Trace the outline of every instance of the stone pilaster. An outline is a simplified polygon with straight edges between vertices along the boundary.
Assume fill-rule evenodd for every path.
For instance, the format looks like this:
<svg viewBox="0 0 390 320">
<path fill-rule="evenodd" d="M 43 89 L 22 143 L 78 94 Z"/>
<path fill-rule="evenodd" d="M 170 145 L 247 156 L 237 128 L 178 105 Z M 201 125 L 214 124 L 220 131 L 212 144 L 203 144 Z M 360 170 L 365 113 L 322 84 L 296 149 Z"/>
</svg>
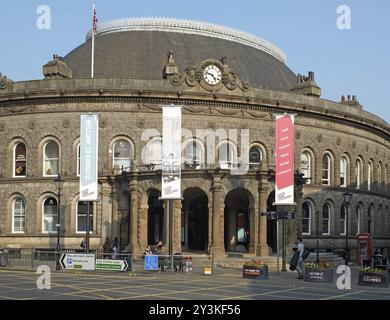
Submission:
<svg viewBox="0 0 390 320">
<path fill-rule="evenodd" d="M 112 193 L 112 205 L 111 232 L 111 238 L 119 237 L 119 225 L 120 221 L 119 202 L 119 193 L 114 190 Z"/>
<path fill-rule="evenodd" d="M 110 184 L 106 182 L 103 182 L 101 188 L 101 197 L 102 199 L 101 204 L 102 226 L 102 232 L 101 230 L 103 244 L 107 236 L 110 240 L 112 237 L 112 232 L 111 228 L 112 222 L 112 214 L 109 214 L 113 212 L 112 207 L 112 203 L 113 201 L 111 200 L 112 188 Z"/>
</svg>

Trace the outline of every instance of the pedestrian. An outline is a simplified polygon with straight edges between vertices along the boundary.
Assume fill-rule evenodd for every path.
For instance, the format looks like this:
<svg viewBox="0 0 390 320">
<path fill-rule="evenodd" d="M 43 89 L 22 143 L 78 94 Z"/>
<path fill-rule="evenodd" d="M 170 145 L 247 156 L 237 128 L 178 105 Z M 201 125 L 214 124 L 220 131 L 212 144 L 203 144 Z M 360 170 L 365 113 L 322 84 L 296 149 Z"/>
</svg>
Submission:
<svg viewBox="0 0 390 320">
<path fill-rule="evenodd" d="M 144 251 L 144 255 L 152 255 L 153 254 L 151 249 L 150 245 L 147 245 Z"/>
<path fill-rule="evenodd" d="M 118 251 L 119 244 L 118 241 L 118 237 L 117 238 L 116 236 L 112 242 L 111 247 L 113 255 L 112 254 L 112 259 L 116 259 L 116 258 Z"/>
<path fill-rule="evenodd" d="M 111 250 L 111 244 L 109 238 L 110 237 L 106 237 L 103 247 L 103 252 L 105 256 L 109 254 Z"/>
<path fill-rule="evenodd" d="M 304 257 L 304 251 L 305 249 L 303 241 L 301 237 L 298 237 L 297 240 L 298 240 L 297 247 L 297 251 L 299 255 L 298 263 L 297 264 L 296 269 L 298 273 L 298 275 L 297 279 L 304 279 L 305 266 L 304 265 L 305 262 Z"/>
<path fill-rule="evenodd" d="M 87 244 L 85 239 L 83 239 L 80 244 L 80 246 L 84 252 L 87 250 Z"/>
</svg>

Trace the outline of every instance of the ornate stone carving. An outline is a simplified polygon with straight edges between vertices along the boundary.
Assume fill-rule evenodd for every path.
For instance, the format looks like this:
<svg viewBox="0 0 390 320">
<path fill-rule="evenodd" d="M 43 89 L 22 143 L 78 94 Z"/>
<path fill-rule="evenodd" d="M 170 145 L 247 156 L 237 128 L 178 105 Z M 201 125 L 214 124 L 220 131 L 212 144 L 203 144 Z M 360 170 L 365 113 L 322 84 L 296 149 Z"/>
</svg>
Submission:
<svg viewBox="0 0 390 320">
<path fill-rule="evenodd" d="M 9 79 L 5 76 L 3 76 L 0 72 L 0 90 L 4 90 L 10 87 L 13 82 L 13 81 Z"/>
<path fill-rule="evenodd" d="M 211 92 L 219 91 L 225 87 L 229 90 L 234 90 L 238 88 L 242 91 L 245 91 L 249 89 L 249 84 L 245 81 L 241 81 L 235 72 L 231 70 L 229 66 L 225 64 L 218 60 L 212 59 L 207 59 L 197 65 L 188 67 L 186 68 L 184 73 L 180 74 L 175 74 L 167 77 L 171 84 L 175 86 L 179 86 L 185 84 L 190 87 L 194 87 L 200 85 L 204 89 Z M 211 64 L 216 65 L 220 69 L 222 73 L 222 81 L 215 85 L 210 85 L 205 82 L 203 78 L 203 72 L 206 67 Z"/>
<path fill-rule="evenodd" d="M 341 143 L 341 139 L 339 136 L 336 140 L 337 145 L 340 145 Z"/>
<path fill-rule="evenodd" d="M 137 119 L 136 124 L 137 127 L 140 128 L 144 128 L 145 122 L 145 120 L 143 119 Z"/>
<path fill-rule="evenodd" d="M 295 137 L 298 141 L 301 137 L 301 133 L 298 129 L 295 134 Z"/>
<path fill-rule="evenodd" d="M 0 132 L 4 132 L 5 130 L 5 124 L 4 123 L 0 123 Z"/>
<path fill-rule="evenodd" d="M 108 124 L 108 123 L 107 119 L 103 118 L 104 119 L 100 119 L 99 124 L 100 128 L 106 128 Z"/>
<path fill-rule="evenodd" d="M 356 141 L 353 141 L 352 143 L 352 147 L 355 148 L 356 148 Z"/>
<path fill-rule="evenodd" d="M 68 119 L 64 119 L 62 122 L 62 123 L 63 128 L 69 128 L 70 126 L 70 120 Z"/>
<path fill-rule="evenodd" d="M 318 134 L 320 135 L 317 135 L 317 142 L 321 143 L 323 141 L 323 137 L 322 134 Z"/>
<path fill-rule="evenodd" d="M 36 121 L 32 120 L 30 121 L 29 121 L 28 125 L 29 129 L 34 130 L 36 127 Z"/>
</svg>

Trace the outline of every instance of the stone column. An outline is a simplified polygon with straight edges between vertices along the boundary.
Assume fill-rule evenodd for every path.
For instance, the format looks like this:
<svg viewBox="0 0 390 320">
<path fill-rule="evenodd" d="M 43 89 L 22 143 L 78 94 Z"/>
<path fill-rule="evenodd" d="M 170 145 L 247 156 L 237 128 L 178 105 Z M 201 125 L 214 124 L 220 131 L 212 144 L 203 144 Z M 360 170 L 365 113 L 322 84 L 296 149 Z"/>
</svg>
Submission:
<svg viewBox="0 0 390 320">
<path fill-rule="evenodd" d="M 181 240 L 181 222 L 182 204 L 181 200 L 173 200 L 174 219 L 173 240 L 173 253 L 178 250 L 182 251 Z"/>
<path fill-rule="evenodd" d="M 249 248 L 249 252 L 255 254 L 256 254 L 256 250 L 258 242 L 259 234 L 258 226 L 259 226 L 259 219 L 258 211 L 259 213 L 258 205 L 254 203 L 250 207 L 250 213 L 249 217 L 250 221 L 249 220 L 250 225 L 249 232 L 250 239 Z"/>
<path fill-rule="evenodd" d="M 140 197 L 144 200 L 140 201 L 137 223 L 137 241 L 140 245 L 141 250 L 143 250 L 148 244 L 148 199 L 147 195 L 144 194 Z"/>
<path fill-rule="evenodd" d="M 257 248 L 256 255 L 261 256 L 269 256 L 269 248 L 267 242 L 267 216 L 259 216 L 258 220 L 259 222 L 259 229 L 258 244 Z M 267 212 L 267 193 L 269 185 L 266 175 L 261 175 L 259 181 L 258 187 L 259 207 L 259 212 Z"/>
<path fill-rule="evenodd" d="M 101 209 L 102 229 L 101 231 L 103 244 L 107 236 L 110 240 L 112 237 L 112 232 L 111 228 L 112 222 L 112 204 L 113 202 L 111 198 L 112 192 L 112 188 L 110 184 L 106 182 L 103 182 L 101 188 Z"/>
<path fill-rule="evenodd" d="M 140 252 L 140 248 L 138 240 L 138 228 L 139 224 L 138 223 L 139 201 L 139 191 L 138 178 L 134 174 L 129 182 L 128 187 L 130 195 L 130 227 L 129 246 L 131 251 L 136 254 Z"/>
<path fill-rule="evenodd" d="M 223 256 L 225 251 L 224 248 L 224 213 L 223 192 L 223 188 L 220 177 L 215 176 L 213 180 L 212 191 L 212 216 L 213 214 L 212 221 L 212 243 L 210 251 L 214 256 L 218 258 Z"/>
<path fill-rule="evenodd" d="M 119 198 L 119 193 L 113 189 L 112 194 L 112 209 L 111 228 L 111 237 L 113 238 L 118 237 L 119 239 L 119 228 L 120 218 L 119 203 L 120 199 Z"/>
</svg>

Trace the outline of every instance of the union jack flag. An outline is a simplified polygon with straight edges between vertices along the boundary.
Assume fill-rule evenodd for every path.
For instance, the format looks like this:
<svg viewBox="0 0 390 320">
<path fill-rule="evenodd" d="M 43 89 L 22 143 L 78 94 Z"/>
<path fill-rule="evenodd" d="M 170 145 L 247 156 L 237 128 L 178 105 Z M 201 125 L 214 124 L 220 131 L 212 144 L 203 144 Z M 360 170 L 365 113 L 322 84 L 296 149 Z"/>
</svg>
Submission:
<svg viewBox="0 0 390 320">
<path fill-rule="evenodd" d="M 97 31 L 97 23 L 98 21 L 96 13 L 96 9 L 94 6 L 93 15 L 93 32 L 96 33 Z"/>
</svg>

